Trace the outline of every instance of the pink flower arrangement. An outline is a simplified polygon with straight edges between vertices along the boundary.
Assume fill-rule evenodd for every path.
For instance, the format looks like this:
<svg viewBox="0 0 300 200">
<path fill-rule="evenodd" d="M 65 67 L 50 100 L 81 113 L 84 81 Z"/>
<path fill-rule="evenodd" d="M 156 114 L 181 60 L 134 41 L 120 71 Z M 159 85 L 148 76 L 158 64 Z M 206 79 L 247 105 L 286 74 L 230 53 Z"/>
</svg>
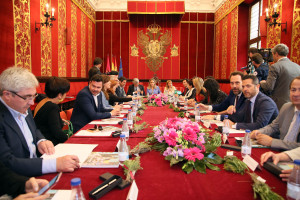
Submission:
<svg viewBox="0 0 300 200">
<path fill-rule="evenodd" d="M 202 152 L 199 148 L 195 147 L 191 148 L 188 148 L 184 150 L 184 156 L 187 160 L 195 162 L 195 158 L 196 159 L 200 160 L 204 158 L 204 155 L 200 152 Z"/>
<path fill-rule="evenodd" d="M 162 93 L 158 94 L 154 94 L 148 97 L 150 103 L 151 102 L 154 106 L 158 106 L 160 107 L 167 103 L 168 101 L 168 96 Z"/>
</svg>

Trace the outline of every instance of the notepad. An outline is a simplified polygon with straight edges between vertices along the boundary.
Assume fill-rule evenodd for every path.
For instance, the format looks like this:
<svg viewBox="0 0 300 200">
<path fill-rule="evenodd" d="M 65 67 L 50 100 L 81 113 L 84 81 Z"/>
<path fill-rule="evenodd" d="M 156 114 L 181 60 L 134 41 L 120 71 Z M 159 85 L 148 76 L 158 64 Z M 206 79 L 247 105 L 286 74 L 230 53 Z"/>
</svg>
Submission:
<svg viewBox="0 0 300 200">
<path fill-rule="evenodd" d="M 116 125 L 121 121 L 123 120 L 119 118 L 107 118 L 109 119 L 104 119 L 100 121 L 93 121 L 88 124 L 104 125 L 107 124 Z"/>
<path fill-rule="evenodd" d="M 86 168 L 118 168 L 119 166 L 119 154 L 116 152 L 92 152 L 82 164 L 81 167 Z"/>
</svg>

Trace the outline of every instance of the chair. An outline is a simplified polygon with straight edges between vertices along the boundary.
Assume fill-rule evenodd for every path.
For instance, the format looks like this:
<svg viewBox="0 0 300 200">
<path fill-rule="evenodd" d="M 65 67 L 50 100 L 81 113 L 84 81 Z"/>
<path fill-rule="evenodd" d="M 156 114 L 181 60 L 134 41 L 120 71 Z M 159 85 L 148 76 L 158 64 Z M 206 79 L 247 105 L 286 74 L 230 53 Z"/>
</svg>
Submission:
<svg viewBox="0 0 300 200">
<path fill-rule="evenodd" d="M 71 120 L 70 119 L 72 115 L 73 109 L 74 108 L 69 109 L 65 111 L 67 120 Z"/>
<path fill-rule="evenodd" d="M 67 115 L 65 111 L 61 111 L 60 113 L 60 117 L 65 120 L 69 120 L 67 118 Z M 66 124 L 63 128 L 63 130 L 67 130 L 68 128 L 68 127 Z"/>
</svg>

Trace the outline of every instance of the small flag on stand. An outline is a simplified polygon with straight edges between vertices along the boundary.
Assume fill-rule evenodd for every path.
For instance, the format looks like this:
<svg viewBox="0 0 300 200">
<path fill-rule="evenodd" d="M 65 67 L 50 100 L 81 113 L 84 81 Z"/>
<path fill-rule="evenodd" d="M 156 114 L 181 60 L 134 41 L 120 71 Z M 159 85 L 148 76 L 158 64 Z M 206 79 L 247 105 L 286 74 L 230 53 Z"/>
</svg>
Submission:
<svg viewBox="0 0 300 200">
<path fill-rule="evenodd" d="M 111 71 L 115 71 L 114 58 L 114 56 L 112 56 L 111 65 Z"/>
<path fill-rule="evenodd" d="M 120 56 L 120 60 L 119 73 L 119 78 L 123 76 L 123 71 L 122 64 L 122 60 Z"/>
<path fill-rule="evenodd" d="M 109 59 L 109 54 L 107 54 L 107 60 L 106 73 L 110 72 L 111 71 Z"/>
<path fill-rule="evenodd" d="M 117 65 L 116 56 L 114 58 L 114 67 L 115 65 L 114 71 L 118 71 Z"/>
</svg>

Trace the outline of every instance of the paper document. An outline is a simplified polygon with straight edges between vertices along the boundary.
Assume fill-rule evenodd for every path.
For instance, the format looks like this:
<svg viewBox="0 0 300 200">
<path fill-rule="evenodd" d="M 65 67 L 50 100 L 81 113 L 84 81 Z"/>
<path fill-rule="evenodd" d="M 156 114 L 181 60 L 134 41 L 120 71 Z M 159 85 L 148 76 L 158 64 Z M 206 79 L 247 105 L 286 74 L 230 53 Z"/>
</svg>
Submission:
<svg viewBox="0 0 300 200">
<path fill-rule="evenodd" d="M 48 193 L 51 195 L 45 200 L 54 200 L 69 199 L 71 198 L 71 190 L 50 190 L 46 193 Z"/>
<path fill-rule="evenodd" d="M 78 156 L 80 163 L 80 164 L 86 160 L 86 159 L 97 145 L 98 144 L 67 144 L 63 143 L 55 146 L 55 153 L 51 155 L 47 155 L 45 154 L 41 156 L 42 158 L 49 159 L 56 158 L 68 155 L 74 155 Z"/>
<path fill-rule="evenodd" d="M 104 124 L 102 125 L 107 124 L 112 124 L 116 125 L 117 124 L 121 121 L 123 120 L 119 118 L 107 118 L 109 119 L 104 119 L 100 121 L 93 121 L 88 124 L 92 124 L 101 125 Z"/>
<path fill-rule="evenodd" d="M 241 133 L 245 133 L 245 130 L 241 130 L 231 129 L 229 131 L 230 134 Z"/>
<path fill-rule="evenodd" d="M 99 130 L 90 129 L 84 130 L 80 130 L 77 134 L 76 132 L 75 136 L 109 136 L 113 133 L 111 132 L 120 131 L 121 131 L 121 128 L 116 127 L 112 126 L 105 126 L 104 125 L 103 130 L 99 131 Z"/>
<path fill-rule="evenodd" d="M 123 114 L 127 114 L 128 112 L 128 110 L 121 110 L 120 113 Z"/>
<path fill-rule="evenodd" d="M 129 105 L 122 105 L 124 106 L 122 107 L 128 109 L 132 107 Z"/>
</svg>

